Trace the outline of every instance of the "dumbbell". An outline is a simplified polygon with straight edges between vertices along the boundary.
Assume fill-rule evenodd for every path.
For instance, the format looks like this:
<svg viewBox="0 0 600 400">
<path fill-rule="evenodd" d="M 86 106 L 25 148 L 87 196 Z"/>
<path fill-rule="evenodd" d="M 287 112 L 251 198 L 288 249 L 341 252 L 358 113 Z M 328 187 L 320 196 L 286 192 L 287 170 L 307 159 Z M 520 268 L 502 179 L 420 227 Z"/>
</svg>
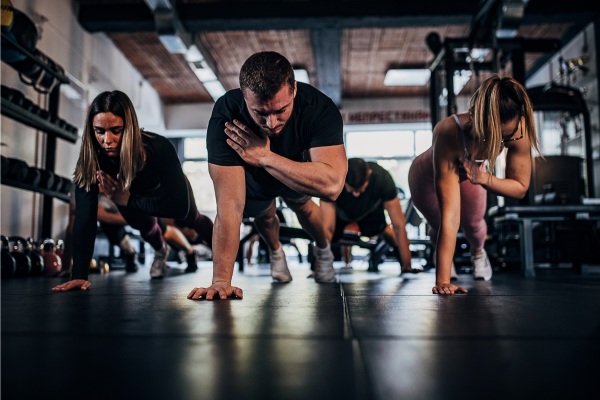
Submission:
<svg viewBox="0 0 600 400">
<path fill-rule="evenodd" d="M 71 179 L 64 177 L 61 179 L 63 180 L 63 184 L 61 190 L 62 193 L 69 194 L 71 190 L 72 184 L 72 183 Z"/>
<path fill-rule="evenodd" d="M 51 190 L 54 184 L 54 181 L 56 178 L 53 172 L 42 169 L 39 169 L 41 176 L 41 178 L 39 183 L 39 187 L 44 189 Z"/>
<path fill-rule="evenodd" d="M 13 256 L 11 255 L 9 247 L 10 247 L 8 238 L 1 234 L 1 278 L 4 279 L 13 277 L 15 274 L 16 266 L 16 262 Z"/>
<path fill-rule="evenodd" d="M 1 85 L 1 97 L 5 99 L 10 101 L 13 95 L 13 89 L 10 88 L 4 85 Z"/>
<path fill-rule="evenodd" d="M 7 157 L 1 156 L 1 175 L 2 177 L 6 177 L 8 170 L 9 164 L 9 160 Z"/>
<path fill-rule="evenodd" d="M 8 158 L 8 166 L 6 174 L 6 178 L 21 182 L 25 180 L 29 167 L 27 163 L 23 160 L 15 158 Z"/>
<path fill-rule="evenodd" d="M 31 270 L 31 261 L 29 257 L 25 254 L 24 250 L 26 243 L 25 239 L 21 237 L 17 236 L 9 236 L 10 251 L 10 255 L 14 258 L 15 262 L 15 277 L 25 277 L 29 275 Z"/>
<path fill-rule="evenodd" d="M 35 167 L 29 165 L 28 169 L 24 182 L 33 186 L 38 186 L 40 182 L 41 178 L 41 174 L 39 169 Z"/>
<path fill-rule="evenodd" d="M 54 191 L 60 192 L 62 190 L 63 180 L 59 175 L 54 175 L 54 180 L 52 185 L 50 189 Z"/>
</svg>

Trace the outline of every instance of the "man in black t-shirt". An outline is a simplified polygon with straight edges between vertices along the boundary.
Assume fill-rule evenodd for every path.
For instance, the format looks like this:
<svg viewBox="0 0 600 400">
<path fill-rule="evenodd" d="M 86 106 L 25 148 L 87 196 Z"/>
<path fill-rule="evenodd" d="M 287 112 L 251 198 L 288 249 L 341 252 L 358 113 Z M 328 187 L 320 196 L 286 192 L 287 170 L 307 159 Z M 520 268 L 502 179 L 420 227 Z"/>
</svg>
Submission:
<svg viewBox="0 0 600 400">
<path fill-rule="evenodd" d="M 327 201 L 321 201 L 321 207 L 322 213 L 329 240 L 333 242 L 338 240 L 348 225 L 355 223 L 357 224 L 361 235 L 370 237 L 382 234 L 384 238 L 393 248 L 395 254 L 401 265 L 401 272 L 416 272 L 420 270 L 412 269 L 409 242 L 405 227 L 406 223 L 405 218 L 398 196 L 398 190 L 392 177 L 389 172 L 374 162 L 367 162 L 360 158 L 350 158 L 348 162 L 348 172 L 346 177 L 345 188 L 335 202 Z M 391 221 L 391 225 L 387 223 L 385 212 L 386 210 Z"/>
<path fill-rule="evenodd" d="M 280 196 L 297 215 L 301 225 L 316 241 L 315 252 L 314 278 L 318 282 L 335 282 L 332 252 L 322 223 L 320 208 L 310 197 L 335 200 L 342 190 L 347 169 L 347 162 L 343 142 L 343 126 L 340 112 L 331 100 L 312 86 L 295 81 L 292 66 L 286 58 L 276 52 L 259 52 L 247 59 L 240 71 L 240 89 L 230 90 L 216 102 L 208 125 L 207 142 L 209 170 L 214 185 L 217 202 L 217 214 L 214 227 L 213 258 L 214 262 L 212 286 L 193 289 L 187 297 L 196 300 L 202 297 L 210 300 L 217 296 L 222 299 L 243 296 L 242 289 L 230 285 L 239 244 L 240 230 L 243 216 L 252 217 L 258 231 L 269 247 L 272 279 L 279 282 L 288 282 L 292 280 L 279 239 L 279 221 L 276 215 L 275 198 Z"/>
</svg>

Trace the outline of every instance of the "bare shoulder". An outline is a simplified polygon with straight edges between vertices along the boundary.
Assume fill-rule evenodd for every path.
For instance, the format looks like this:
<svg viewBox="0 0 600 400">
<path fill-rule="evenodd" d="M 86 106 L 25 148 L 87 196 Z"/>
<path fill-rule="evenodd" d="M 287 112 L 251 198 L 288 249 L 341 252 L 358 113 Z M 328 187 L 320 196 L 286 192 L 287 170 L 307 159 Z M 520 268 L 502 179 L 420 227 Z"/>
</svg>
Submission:
<svg viewBox="0 0 600 400">
<path fill-rule="evenodd" d="M 460 146 L 461 142 L 458 140 L 460 132 L 460 128 L 457 124 L 453 116 L 448 116 L 436 124 L 433 131 L 433 139 L 434 145 L 441 145 L 448 150 L 457 147 L 461 149 L 462 147 Z"/>
</svg>

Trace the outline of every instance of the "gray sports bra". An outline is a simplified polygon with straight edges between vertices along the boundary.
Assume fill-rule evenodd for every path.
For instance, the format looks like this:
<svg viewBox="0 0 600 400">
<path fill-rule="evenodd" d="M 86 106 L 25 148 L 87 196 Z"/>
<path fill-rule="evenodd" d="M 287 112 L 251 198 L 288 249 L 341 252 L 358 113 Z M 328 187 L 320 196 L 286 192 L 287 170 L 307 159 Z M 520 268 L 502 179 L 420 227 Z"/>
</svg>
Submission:
<svg viewBox="0 0 600 400">
<path fill-rule="evenodd" d="M 464 128 L 456 114 L 452 114 L 452 116 L 457 124 L 461 131 L 463 141 L 464 151 L 464 157 L 469 160 L 470 155 L 467 149 L 467 145 L 466 141 Z M 457 165 L 459 177 L 459 181 L 463 181 L 467 179 L 466 172 L 461 162 L 457 161 Z"/>
<path fill-rule="evenodd" d="M 457 124 L 461 131 L 463 141 L 464 151 L 465 158 L 469 159 L 470 155 L 468 151 L 464 128 L 457 115 L 456 114 L 452 114 L 452 116 Z"/>
</svg>

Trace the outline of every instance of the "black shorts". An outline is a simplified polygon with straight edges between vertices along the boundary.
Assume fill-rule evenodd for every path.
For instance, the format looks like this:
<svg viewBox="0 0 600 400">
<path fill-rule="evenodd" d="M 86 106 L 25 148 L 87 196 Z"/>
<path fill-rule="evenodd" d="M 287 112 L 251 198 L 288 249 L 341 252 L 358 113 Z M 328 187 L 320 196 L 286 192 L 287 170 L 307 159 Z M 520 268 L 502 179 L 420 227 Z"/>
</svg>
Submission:
<svg viewBox="0 0 600 400">
<path fill-rule="evenodd" d="M 276 188 L 268 188 L 260 185 L 246 172 L 246 195 L 244 213 L 243 212 L 245 218 L 256 217 L 261 215 L 271 207 L 277 197 L 282 197 L 286 203 L 297 203 L 301 204 L 305 203 L 311 199 L 312 197 L 295 191 L 284 185 L 279 186 Z"/>
<path fill-rule="evenodd" d="M 342 235 L 346 226 L 351 223 L 354 222 L 358 225 L 361 235 L 369 237 L 375 236 L 382 233 L 387 225 L 384 212 L 380 208 L 363 217 L 361 220 L 357 221 L 350 221 L 340 218 L 339 214 L 336 214 L 336 223 L 332 241 L 333 242 L 337 241 Z"/>
</svg>

